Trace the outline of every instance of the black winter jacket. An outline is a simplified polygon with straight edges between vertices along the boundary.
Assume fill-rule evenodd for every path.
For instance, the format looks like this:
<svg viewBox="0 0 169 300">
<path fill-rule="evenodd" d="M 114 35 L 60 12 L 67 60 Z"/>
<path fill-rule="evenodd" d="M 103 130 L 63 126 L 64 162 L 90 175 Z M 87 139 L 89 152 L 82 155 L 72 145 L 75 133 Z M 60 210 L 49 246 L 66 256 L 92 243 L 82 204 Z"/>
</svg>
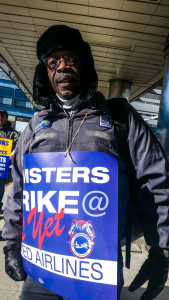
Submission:
<svg viewBox="0 0 169 300">
<path fill-rule="evenodd" d="M 0 138 L 9 139 L 13 140 L 12 151 L 16 146 L 17 142 L 20 136 L 20 133 L 15 130 L 11 128 L 12 124 L 10 121 L 7 121 L 4 126 L 0 128 Z"/>
<path fill-rule="evenodd" d="M 130 104 L 125 103 L 128 118 L 129 130 L 127 143 L 128 143 L 130 159 L 134 169 L 134 176 L 133 185 L 137 195 L 138 196 L 134 199 L 140 222 L 147 244 L 153 247 L 154 251 L 162 251 L 167 256 L 169 256 L 169 168 L 167 160 L 161 147 L 154 134 L 136 111 Z M 84 102 L 72 119 L 59 107 L 52 105 L 50 109 L 42 111 L 33 117 L 22 134 L 17 145 L 13 161 L 13 186 L 8 196 L 4 212 L 5 226 L 4 224 L 2 235 L 4 239 L 20 243 L 22 236 L 23 174 L 23 157 L 26 153 L 49 152 L 65 152 L 80 125 L 89 106 Z M 103 152 L 115 157 L 117 159 L 119 168 L 118 174 L 119 186 L 119 228 L 118 234 L 120 240 L 125 228 L 126 208 L 129 197 L 129 173 L 119 154 L 119 151 L 116 132 L 113 123 L 112 128 L 100 127 L 99 122 L 100 115 L 111 115 L 106 107 L 104 98 L 102 94 L 98 92 L 94 95 L 98 103 L 102 103 L 102 105 L 97 105 L 96 109 L 90 109 L 85 121 L 82 126 L 70 150 L 73 158 L 73 151 L 94 151 Z M 34 133 L 38 120 L 43 117 L 52 122 L 52 126 L 41 130 L 35 135 Z"/>
</svg>

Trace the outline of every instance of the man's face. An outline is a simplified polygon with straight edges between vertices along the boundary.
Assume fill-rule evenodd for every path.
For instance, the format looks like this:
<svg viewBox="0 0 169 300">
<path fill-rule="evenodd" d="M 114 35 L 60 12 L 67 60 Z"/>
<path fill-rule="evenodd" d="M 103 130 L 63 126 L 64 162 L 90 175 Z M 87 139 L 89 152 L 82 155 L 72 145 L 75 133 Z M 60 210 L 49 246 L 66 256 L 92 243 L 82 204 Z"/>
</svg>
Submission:
<svg viewBox="0 0 169 300">
<path fill-rule="evenodd" d="M 8 120 L 8 118 L 4 113 L 0 113 L 0 127 L 3 127 Z"/>
<path fill-rule="evenodd" d="M 47 68 L 47 71 L 49 79 L 54 90 L 61 98 L 67 100 L 71 99 L 77 95 L 80 91 L 82 87 L 81 82 L 81 66 L 77 64 L 69 65 L 65 62 L 63 57 L 66 56 L 74 57 L 77 53 L 69 51 L 58 51 L 58 52 L 51 54 L 49 58 L 48 62 L 50 62 L 50 59 L 54 58 L 56 61 L 56 59 L 60 59 L 60 63 L 58 67 L 54 70 L 50 70 L 50 68 Z"/>
</svg>

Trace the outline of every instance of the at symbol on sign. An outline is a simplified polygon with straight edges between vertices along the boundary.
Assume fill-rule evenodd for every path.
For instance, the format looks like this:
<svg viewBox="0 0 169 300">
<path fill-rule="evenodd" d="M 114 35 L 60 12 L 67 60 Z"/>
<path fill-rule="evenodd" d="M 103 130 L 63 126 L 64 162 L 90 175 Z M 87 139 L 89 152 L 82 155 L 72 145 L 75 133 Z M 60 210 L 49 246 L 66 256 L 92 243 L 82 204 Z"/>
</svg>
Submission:
<svg viewBox="0 0 169 300">
<path fill-rule="evenodd" d="M 94 193 L 97 194 L 101 194 L 105 196 L 103 197 L 93 196 L 89 201 L 89 207 L 92 211 L 99 209 L 97 210 L 102 211 L 106 209 L 109 203 L 109 201 L 108 197 L 104 192 L 98 191 L 92 191 L 85 195 L 85 197 L 83 199 L 82 206 L 84 210 L 86 213 L 87 214 L 94 217 L 98 217 L 102 216 L 106 214 L 106 212 L 104 212 L 101 214 L 92 214 L 87 211 L 86 206 L 86 202 L 87 196 L 88 198 L 90 198 L 88 196 Z M 93 202 L 96 198 L 98 202 L 96 206 L 94 207 L 92 206 Z M 104 198 L 105 198 L 106 203 L 105 204 L 102 208 L 101 205 L 101 204 Z"/>
</svg>

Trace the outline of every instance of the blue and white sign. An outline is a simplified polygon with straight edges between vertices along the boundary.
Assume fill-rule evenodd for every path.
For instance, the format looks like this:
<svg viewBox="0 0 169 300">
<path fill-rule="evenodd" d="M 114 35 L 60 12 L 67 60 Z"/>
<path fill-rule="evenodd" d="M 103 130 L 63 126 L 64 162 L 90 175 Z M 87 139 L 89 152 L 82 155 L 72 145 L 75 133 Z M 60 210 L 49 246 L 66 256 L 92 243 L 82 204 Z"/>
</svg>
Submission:
<svg viewBox="0 0 169 300">
<path fill-rule="evenodd" d="M 8 178 L 8 173 L 9 167 L 10 157 L 13 141 L 14 140 L 8 139 L 0 138 L 0 178 Z"/>
<path fill-rule="evenodd" d="M 118 167 L 117 160 L 113 157 L 107 154 L 98 152 L 72 152 L 73 162 L 68 158 L 65 158 L 65 153 L 44 153 L 26 154 L 24 157 L 24 180 L 23 203 L 23 238 L 21 254 L 22 254 L 24 268 L 27 274 L 51 291 L 68 299 L 73 300 L 83 300 L 90 299 L 94 300 L 117 299 L 117 254 L 118 190 Z"/>
<path fill-rule="evenodd" d="M 8 173 L 9 167 L 10 157 L 8 156 L 0 156 L 0 179 L 1 177 L 4 178 L 8 178 Z"/>
</svg>

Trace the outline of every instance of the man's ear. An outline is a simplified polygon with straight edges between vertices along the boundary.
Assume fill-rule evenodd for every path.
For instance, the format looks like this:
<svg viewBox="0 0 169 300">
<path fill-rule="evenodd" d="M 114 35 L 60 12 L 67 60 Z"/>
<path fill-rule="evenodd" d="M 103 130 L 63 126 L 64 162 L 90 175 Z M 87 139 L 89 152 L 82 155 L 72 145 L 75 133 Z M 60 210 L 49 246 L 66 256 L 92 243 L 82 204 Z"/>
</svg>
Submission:
<svg viewBox="0 0 169 300">
<path fill-rule="evenodd" d="M 52 99 L 54 98 L 52 97 L 56 98 L 55 93 L 52 87 L 48 77 L 46 68 L 44 64 L 43 63 L 39 63 L 36 68 L 35 71 L 33 83 L 33 98 L 36 104 L 45 105 L 45 106 L 51 103 L 53 103 Z"/>
</svg>

